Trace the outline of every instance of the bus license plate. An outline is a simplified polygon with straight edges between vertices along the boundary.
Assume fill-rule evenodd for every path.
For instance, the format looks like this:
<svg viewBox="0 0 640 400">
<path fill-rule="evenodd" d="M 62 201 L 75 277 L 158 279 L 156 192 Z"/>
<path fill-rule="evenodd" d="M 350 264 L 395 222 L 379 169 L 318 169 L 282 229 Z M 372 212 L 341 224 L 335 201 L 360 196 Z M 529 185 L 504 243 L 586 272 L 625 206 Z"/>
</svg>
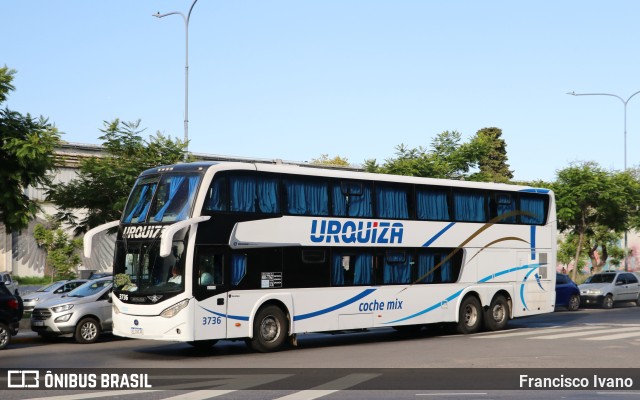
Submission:
<svg viewBox="0 0 640 400">
<path fill-rule="evenodd" d="M 131 334 L 141 334 L 143 333 L 143 329 L 141 328 L 136 327 L 132 327 L 131 330 Z"/>
</svg>

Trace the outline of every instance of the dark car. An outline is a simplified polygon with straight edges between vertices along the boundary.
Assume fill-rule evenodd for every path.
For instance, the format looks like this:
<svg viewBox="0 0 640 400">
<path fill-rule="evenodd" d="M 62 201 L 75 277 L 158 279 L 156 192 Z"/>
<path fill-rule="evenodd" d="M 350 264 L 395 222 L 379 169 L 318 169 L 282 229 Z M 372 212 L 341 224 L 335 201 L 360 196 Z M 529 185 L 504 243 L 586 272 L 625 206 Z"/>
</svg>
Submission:
<svg viewBox="0 0 640 400">
<path fill-rule="evenodd" d="M 576 283 L 571 280 L 569 276 L 565 274 L 557 273 L 556 276 L 556 296 L 555 307 L 564 307 L 571 311 L 578 311 L 580 304 L 580 291 Z"/>
<path fill-rule="evenodd" d="M 14 294 L 3 285 L 0 285 L 0 350 L 6 348 L 12 337 L 18 333 L 19 323 L 23 315 L 23 302 L 20 296 L 16 293 Z"/>
</svg>

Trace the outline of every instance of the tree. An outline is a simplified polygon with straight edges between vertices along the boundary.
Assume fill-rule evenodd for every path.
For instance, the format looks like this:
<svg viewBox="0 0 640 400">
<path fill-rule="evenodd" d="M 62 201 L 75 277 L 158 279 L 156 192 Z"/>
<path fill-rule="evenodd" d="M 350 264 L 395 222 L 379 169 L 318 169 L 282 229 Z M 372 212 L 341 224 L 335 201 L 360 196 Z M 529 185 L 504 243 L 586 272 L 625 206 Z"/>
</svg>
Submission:
<svg viewBox="0 0 640 400">
<path fill-rule="evenodd" d="M 140 134 L 144 131 L 139 128 L 140 121 L 130 122 L 122 122 L 117 119 L 111 122 L 104 122 L 103 134 L 100 138 L 107 155 L 103 157 L 91 157 L 81 161 L 77 178 L 67 183 L 51 184 L 47 190 L 47 198 L 59 207 L 56 219 L 67 223 L 74 227 L 75 234 L 79 235 L 91 228 L 107 222 L 119 219 L 130 191 L 138 176 L 143 170 L 157 166 L 177 163 L 182 161 L 186 145 L 179 139 L 174 140 L 159 133 L 145 141 Z M 78 220 L 76 212 L 80 209 L 84 211 L 84 216 Z"/>
<path fill-rule="evenodd" d="M 312 159 L 311 164 L 317 165 L 338 166 L 342 166 L 347 167 L 350 165 L 348 159 L 338 156 L 332 157 L 334 158 L 329 158 L 328 154 L 323 154 L 317 159 Z"/>
<path fill-rule="evenodd" d="M 473 143 L 480 152 L 478 163 L 479 172 L 470 178 L 473 180 L 504 183 L 508 182 L 513 178 L 513 174 L 509 167 L 505 141 L 502 138 L 502 133 L 501 129 L 494 127 L 480 129 L 476 134 L 471 143 Z"/>
<path fill-rule="evenodd" d="M 7 231 L 11 232 L 25 228 L 34 217 L 39 209 L 38 204 L 24 195 L 24 189 L 30 186 L 45 186 L 49 181 L 47 173 L 55 168 L 55 157 L 54 150 L 60 139 L 57 129 L 42 117 L 35 119 L 28 114 L 24 116 L 17 112 L 6 109 L 0 109 L 0 173 L 0 182 L 2 182 L 2 193 L 0 193 L 0 223 L 4 223 Z M 8 93 L 15 88 L 11 83 L 16 72 L 6 67 L 0 68 L 0 104 L 6 100 Z"/>
<path fill-rule="evenodd" d="M 482 142 L 461 143 L 461 134 L 456 131 L 444 131 L 434 138 L 429 149 L 421 147 L 410 148 L 403 144 L 396 146 L 396 157 L 385 160 L 385 163 L 381 166 L 374 160 L 366 160 L 364 167 L 366 171 L 402 175 L 450 179 L 467 179 L 471 170 L 476 167 L 482 151 Z"/>
<path fill-rule="evenodd" d="M 588 245 L 588 252 L 600 247 L 603 266 L 608 256 L 607 247 L 638 219 L 637 205 L 640 204 L 640 184 L 631 171 L 620 172 L 606 171 L 593 162 L 573 163 L 567 168 L 557 172 L 557 178 L 552 187 L 556 196 L 558 227 L 560 231 L 574 234 L 578 239 L 574 261 L 578 265 L 584 246 Z M 575 269 L 571 278 L 575 279 Z"/>
<path fill-rule="evenodd" d="M 51 274 L 52 280 L 57 279 L 72 279 L 76 277 L 76 271 L 81 262 L 81 258 L 77 253 L 82 245 L 82 239 L 70 239 L 68 234 L 62 228 L 60 223 L 48 217 L 47 226 L 38 223 L 34 229 L 34 237 L 38 245 L 46 251 L 47 255 L 45 269 L 45 275 Z"/>
</svg>

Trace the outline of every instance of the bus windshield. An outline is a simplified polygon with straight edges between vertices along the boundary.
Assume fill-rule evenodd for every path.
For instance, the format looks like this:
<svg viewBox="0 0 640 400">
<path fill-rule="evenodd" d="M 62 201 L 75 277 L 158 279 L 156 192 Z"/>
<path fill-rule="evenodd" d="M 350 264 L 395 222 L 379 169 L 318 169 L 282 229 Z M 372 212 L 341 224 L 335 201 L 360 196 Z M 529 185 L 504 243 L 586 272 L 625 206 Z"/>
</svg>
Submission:
<svg viewBox="0 0 640 400">
<path fill-rule="evenodd" d="M 171 254 L 164 258 L 159 256 L 159 239 L 151 242 L 137 242 L 124 240 L 116 242 L 116 255 L 114 269 L 114 289 L 121 292 L 133 292 L 144 295 L 173 292 L 181 292 L 184 288 L 184 263 L 183 259 L 184 243 L 180 241 L 173 241 Z"/>
<path fill-rule="evenodd" d="M 180 221 L 188 217 L 196 190 L 202 176 L 195 174 L 166 174 L 164 175 L 150 176 L 139 178 L 136 182 L 123 213 L 123 223 L 156 223 Z"/>
</svg>

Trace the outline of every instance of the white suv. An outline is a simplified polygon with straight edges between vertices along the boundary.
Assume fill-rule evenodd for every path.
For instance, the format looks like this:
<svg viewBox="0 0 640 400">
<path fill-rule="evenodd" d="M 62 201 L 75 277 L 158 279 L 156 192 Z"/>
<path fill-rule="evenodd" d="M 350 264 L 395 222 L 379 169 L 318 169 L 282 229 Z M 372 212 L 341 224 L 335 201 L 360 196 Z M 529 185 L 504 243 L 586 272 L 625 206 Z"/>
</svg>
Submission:
<svg viewBox="0 0 640 400">
<path fill-rule="evenodd" d="M 69 334 L 73 334 L 76 341 L 80 343 L 91 343 L 96 342 L 102 331 L 112 331 L 112 306 L 110 296 L 112 289 L 112 278 L 108 277 L 89 281 L 73 290 L 63 297 L 49 300 L 38 304 L 31 314 L 31 329 L 44 337 L 49 337 Z"/>
</svg>

